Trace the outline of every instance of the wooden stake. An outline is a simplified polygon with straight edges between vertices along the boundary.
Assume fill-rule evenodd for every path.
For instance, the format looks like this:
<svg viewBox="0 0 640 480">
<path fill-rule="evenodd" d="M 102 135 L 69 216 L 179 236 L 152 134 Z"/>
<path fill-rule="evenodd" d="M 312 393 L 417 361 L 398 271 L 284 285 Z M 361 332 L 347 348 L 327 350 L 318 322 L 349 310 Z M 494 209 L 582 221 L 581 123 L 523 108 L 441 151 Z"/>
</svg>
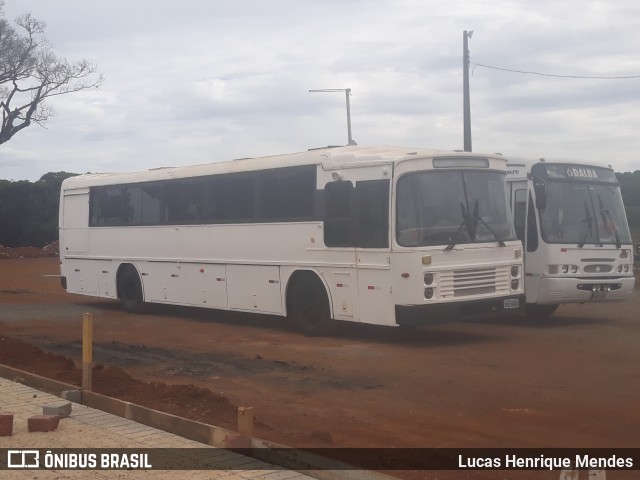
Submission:
<svg viewBox="0 0 640 480">
<path fill-rule="evenodd" d="M 93 315 L 90 313 L 83 313 L 83 340 L 82 345 L 83 349 L 82 362 L 82 388 L 88 391 L 92 391 L 92 351 L 93 329 Z"/>
<path fill-rule="evenodd" d="M 251 437 L 253 436 L 253 422 L 254 424 L 253 415 L 253 407 L 238 407 L 238 432 L 244 435 Z"/>
</svg>

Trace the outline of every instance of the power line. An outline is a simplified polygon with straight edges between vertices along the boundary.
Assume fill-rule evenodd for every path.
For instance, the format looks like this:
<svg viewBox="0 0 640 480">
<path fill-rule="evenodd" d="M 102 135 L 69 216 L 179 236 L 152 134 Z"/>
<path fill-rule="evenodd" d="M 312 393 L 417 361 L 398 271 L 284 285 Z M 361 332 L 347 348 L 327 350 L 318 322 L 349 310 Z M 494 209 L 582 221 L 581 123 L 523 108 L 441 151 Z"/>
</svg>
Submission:
<svg viewBox="0 0 640 480">
<path fill-rule="evenodd" d="M 476 67 L 482 67 L 490 69 L 515 73 L 543 76 L 547 77 L 581 79 L 600 79 L 611 80 L 634 79 L 640 78 L 640 75 L 618 76 L 594 76 L 572 75 L 564 75 L 544 73 L 539 72 L 518 70 L 485 65 L 486 64 L 475 63 L 473 66 L 473 71 L 475 71 Z"/>
</svg>

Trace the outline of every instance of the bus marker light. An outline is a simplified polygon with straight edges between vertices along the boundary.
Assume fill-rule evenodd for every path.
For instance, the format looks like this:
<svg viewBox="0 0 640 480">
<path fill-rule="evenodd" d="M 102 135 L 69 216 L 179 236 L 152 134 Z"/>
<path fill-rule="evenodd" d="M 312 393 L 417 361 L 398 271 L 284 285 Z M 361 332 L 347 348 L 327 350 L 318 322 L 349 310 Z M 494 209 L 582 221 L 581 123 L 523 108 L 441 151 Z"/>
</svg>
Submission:
<svg viewBox="0 0 640 480">
<path fill-rule="evenodd" d="M 200 273 L 204 273 L 204 268 L 201 268 L 199 269 Z"/>
<path fill-rule="evenodd" d="M 371 285 L 369 285 L 368 288 L 370 290 L 374 290 L 375 288 L 375 286 Z"/>
<path fill-rule="evenodd" d="M 563 253 L 565 253 L 569 250 L 566 248 L 562 248 L 559 250 Z"/>
<path fill-rule="evenodd" d="M 401 276 L 403 278 L 409 278 L 410 276 L 410 274 L 405 272 L 406 273 L 402 273 Z"/>
<path fill-rule="evenodd" d="M 432 263 L 432 259 L 431 255 L 427 255 L 422 257 L 422 264 L 425 265 L 429 265 Z"/>
</svg>

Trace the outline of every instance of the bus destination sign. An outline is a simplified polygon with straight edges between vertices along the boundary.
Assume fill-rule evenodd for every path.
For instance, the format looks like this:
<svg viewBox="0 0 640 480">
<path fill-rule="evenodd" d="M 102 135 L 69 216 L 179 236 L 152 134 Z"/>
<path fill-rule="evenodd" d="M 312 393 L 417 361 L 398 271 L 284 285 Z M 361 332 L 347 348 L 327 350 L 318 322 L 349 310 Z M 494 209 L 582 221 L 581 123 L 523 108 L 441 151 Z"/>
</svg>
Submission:
<svg viewBox="0 0 640 480">
<path fill-rule="evenodd" d="M 549 180 L 557 180 L 587 181 L 616 184 L 618 183 L 617 178 L 613 170 L 607 168 L 573 164 L 566 164 L 562 163 L 552 164 L 537 164 L 532 167 L 532 174 Z"/>
</svg>

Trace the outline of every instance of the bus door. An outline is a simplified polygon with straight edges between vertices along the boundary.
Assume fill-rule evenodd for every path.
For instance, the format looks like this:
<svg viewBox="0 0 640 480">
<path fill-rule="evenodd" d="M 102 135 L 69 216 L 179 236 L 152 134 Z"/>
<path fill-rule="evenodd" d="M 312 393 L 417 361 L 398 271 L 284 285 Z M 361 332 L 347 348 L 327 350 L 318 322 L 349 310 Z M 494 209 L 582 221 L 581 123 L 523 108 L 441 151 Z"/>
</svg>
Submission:
<svg viewBox="0 0 640 480">
<path fill-rule="evenodd" d="M 390 179 L 375 179 L 356 182 L 356 206 L 355 211 L 357 279 L 358 288 L 359 320 L 377 324 L 393 324 L 394 320 L 391 298 L 389 220 L 390 206 Z"/>
<path fill-rule="evenodd" d="M 525 240 L 526 213 L 527 201 L 527 183 L 526 179 L 521 181 L 510 181 L 510 195 L 511 207 L 515 231 L 518 239 L 524 244 Z"/>
</svg>

